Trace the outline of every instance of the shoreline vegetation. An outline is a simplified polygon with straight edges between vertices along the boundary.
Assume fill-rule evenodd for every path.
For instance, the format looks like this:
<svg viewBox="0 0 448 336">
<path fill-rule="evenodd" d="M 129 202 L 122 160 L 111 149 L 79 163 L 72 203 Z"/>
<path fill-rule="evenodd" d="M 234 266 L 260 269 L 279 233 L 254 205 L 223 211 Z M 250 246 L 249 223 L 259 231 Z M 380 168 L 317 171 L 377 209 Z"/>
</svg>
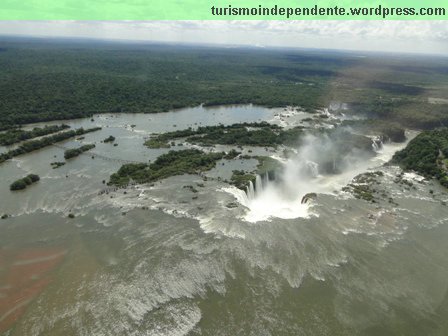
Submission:
<svg viewBox="0 0 448 336">
<path fill-rule="evenodd" d="M 387 142 L 389 141 L 399 143 L 406 141 L 405 130 L 399 123 L 390 121 L 386 121 L 378 119 L 364 119 L 362 120 L 347 120 L 342 122 L 342 126 L 347 126 L 363 134 L 370 134 L 379 136 L 382 142 Z"/>
<path fill-rule="evenodd" d="M 438 180 L 442 186 L 448 188 L 448 127 L 434 130 L 422 132 L 409 142 L 409 144 L 402 150 L 395 153 L 391 161 L 391 163 L 399 165 L 404 171 L 414 171 L 426 178 L 434 178 Z"/>
<path fill-rule="evenodd" d="M 404 190 L 408 191 L 415 188 L 414 183 L 404 177 L 404 172 L 414 172 L 420 175 L 426 179 L 436 179 L 443 187 L 448 188 L 448 128 L 440 128 L 429 131 L 424 131 L 411 140 L 404 149 L 396 152 L 387 164 L 389 165 L 397 165 L 403 170 L 394 178 L 394 183 L 400 184 Z M 386 189 L 381 187 L 381 182 L 377 180 L 385 174 L 380 171 L 362 173 L 357 176 L 346 186 L 342 188 L 342 191 L 351 193 L 355 198 L 364 200 L 375 204 L 381 200 L 386 200 L 392 204 L 396 204 Z M 430 190 L 431 195 L 434 192 Z"/>
<path fill-rule="evenodd" d="M 40 149 L 68 139 L 74 137 L 88 133 L 100 130 L 100 127 L 96 127 L 92 128 L 86 129 L 81 128 L 64 132 L 58 133 L 54 135 L 41 138 L 42 139 L 26 141 L 17 148 L 10 150 L 4 153 L 0 154 L 0 164 L 12 158 L 17 156 L 35 151 Z"/>
</svg>

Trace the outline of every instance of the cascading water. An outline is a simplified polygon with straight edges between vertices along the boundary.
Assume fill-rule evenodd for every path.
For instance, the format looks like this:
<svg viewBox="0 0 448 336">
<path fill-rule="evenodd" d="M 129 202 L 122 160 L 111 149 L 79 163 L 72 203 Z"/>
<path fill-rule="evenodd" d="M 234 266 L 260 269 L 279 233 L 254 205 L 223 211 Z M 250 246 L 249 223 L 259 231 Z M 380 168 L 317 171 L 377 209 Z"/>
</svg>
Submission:
<svg viewBox="0 0 448 336">
<path fill-rule="evenodd" d="M 269 175 L 270 174 L 266 173 L 261 176 L 257 174 L 255 180 L 255 184 L 251 181 L 249 181 L 248 185 L 246 188 L 246 192 L 247 200 L 249 201 L 254 199 L 259 195 L 267 188 L 270 183 L 274 183 L 270 180 Z"/>
<path fill-rule="evenodd" d="M 288 160 L 281 171 L 277 172 L 274 180 L 267 175 L 257 176 L 254 184 L 250 182 L 245 192 L 235 188 L 232 192 L 240 203 L 249 208 L 244 219 L 250 222 L 255 222 L 267 220 L 272 217 L 286 218 L 308 217 L 311 213 L 312 202 L 302 202 L 304 196 L 308 194 L 334 193 L 346 185 L 357 175 L 388 162 L 396 150 L 403 148 L 407 143 L 396 144 L 390 143 L 382 145 L 381 138 L 373 139 L 379 141 L 372 141 L 372 149 L 376 151 L 376 156 L 365 152 L 354 150 L 342 153 L 336 141 L 324 136 L 318 137 L 310 135 L 304 139 L 303 144 L 298 150 L 296 155 Z"/>
<path fill-rule="evenodd" d="M 249 181 L 248 187 L 246 189 L 247 198 L 249 199 L 253 199 L 255 197 L 255 193 L 254 186 L 252 182 L 253 181 Z"/>
<path fill-rule="evenodd" d="M 312 161 L 308 161 L 307 160 L 306 165 L 307 170 L 311 176 L 312 177 L 314 178 L 318 176 L 319 175 L 319 171 L 318 169 L 319 165 L 316 163 Z M 334 161 L 333 159 L 333 163 L 334 165 Z"/>
<path fill-rule="evenodd" d="M 256 175 L 255 184 L 255 189 L 256 193 L 260 193 L 262 190 L 263 189 L 262 180 L 260 176 L 261 175 Z"/>
<path fill-rule="evenodd" d="M 311 161 L 306 161 L 299 165 L 297 165 L 292 161 L 286 164 L 285 168 L 280 177 L 275 176 L 275 179 L 271 179 L 267 173 L 262 176 L 257 175 L 255 179 L 255 185 L 251 181 L 246 189 L 246 193 L 243 192 L 236 195 L 238 200 L 249 209 L 245 219 L 251 222 L 256 222 L 269 219 L 270 217 L 291 218 L 303 217 L 308 216 L 308 211 L 309 205 L 301 204 L 302 190 L 312 190 L 306 187 L 306 183 L 300 183 L 300 180 L 307 181 L 314 179 L 319 175 L 318 170 L 318 165 Z M 300 177 L 292 177 L 295 175 Z"/>
<path fill-rule="evenodd" d="M 383 145 L 382 138 L 379 136 L 372 139 L 372 147 L 375 152 L 377 152 L 382 149 Z"/>
</svg>

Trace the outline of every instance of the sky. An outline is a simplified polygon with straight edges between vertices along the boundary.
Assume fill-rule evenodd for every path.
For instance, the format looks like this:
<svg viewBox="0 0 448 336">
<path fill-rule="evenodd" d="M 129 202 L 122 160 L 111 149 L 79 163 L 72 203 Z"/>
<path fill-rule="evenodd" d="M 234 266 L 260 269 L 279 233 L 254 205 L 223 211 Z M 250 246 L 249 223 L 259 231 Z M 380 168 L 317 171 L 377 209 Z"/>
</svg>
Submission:
<svg viewBox="0 0 448 336">
<path fill-rule="evenodd" d="M 247 45 L 263 47 L 278 46 L 307 48 L 405 52 L 448 55 L 448 21 L 0 21 L 0 35 L 14 35 L 60 37 L 80 37 L 110 39 L 192 43 L 205 43 L 239 45 Z"/>
</svg>

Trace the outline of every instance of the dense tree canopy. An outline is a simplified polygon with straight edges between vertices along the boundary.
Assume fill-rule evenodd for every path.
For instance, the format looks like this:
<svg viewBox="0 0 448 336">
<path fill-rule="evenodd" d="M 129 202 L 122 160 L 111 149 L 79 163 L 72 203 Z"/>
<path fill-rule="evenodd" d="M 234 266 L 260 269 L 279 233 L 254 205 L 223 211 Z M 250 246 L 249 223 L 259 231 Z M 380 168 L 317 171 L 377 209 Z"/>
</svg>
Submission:
<svg viewBox="0 0 448 336">
<path fill-rule="evenodd" d="M 32 139 L 38 137 L 54 133 L 70 128 L 71 127 L 67 125 L 63 124 L 59 126 L 58 125 L 48 126 L 41 128 L 36 127 L 29 131 L 27 131 L 20 129 L 12 129 L 2 133 L 0 133 L 0 145 L 6 146 L 26 140 Z"/>
<path fill-rule="evenodd" d="M 89 144 L 78 147 L 80 148 L 69 149 L 64 152 L 64 158 L 67 159 L 73 158 L 85 152 L 94 148 L 95 148 L 95 145 L 93 144 Z"/>
<path fill-rule="evenodd" d="M 22 190 L 26 188 L 28 186 L 40 180 L 40 178 L 38 175 L 34 174 L 29 174 L 23 178 L 15 181 L 10 185 L 10 189 L 11 191 Z"/>
<path fill-rule="evenodd" d="M 76 130 L 69 130 L 71 131 L 62 132 L 36 140 L 32 140 L 24 142 L 18 147 L 9 151 L 0 154 L 0 164 L 7 160 L 17 156 L 31 152 L 51 145 L 58 142 L 63 141 L 76 136 L 95 131 L 102 129 L 96 126 L 95 128 L 86 129 L 80 128 Z"/>
<path fill-rule="evenodd" d="M 392 162 L 400 165 L 403 169 L 415 171 L 426 177 L 433 177 L 438 179 L 442 185 L 448 187 L 448 128 L 439 129 L 430 131 L 425 131 L 420 134 L 409 143 L 406 148 L 396 153 L 393 157 Z"/>
<path fill-rule="evenodd" d="M 152 182 L 172 176 L 186 174 L 195 174 L 212 169 L 216 164 L 217 161 L 224 157 L 225 153 L 205 153 L 196 149 L 188 149 L 179 151 L 171 151 L 166 154 L 160 156 L 151 164 L 140 163 L 132 164 L 126 164 L 121 167 L 118 172 L 111 175 L 109 185 L 113 185 L 122 186 L 127 184 L 132 181 L 139 183 L 145 183 Z"/>
<path fill-rule="evenodd" d="M 26 40 L 1 38 L 3 48 L 0 57 L 0 129 L 10 128 L 14 125 L 40 121 L 68 119 L 88 116 L 102 112 L 139 112 L 152 113 L 201 104 L 209 105 L 251 103 L 267 106 L 299 105 L 309 111 L 328 106 L 332 101 L 348 103 L 353 112 L 402 121 L 414 126 L 434 127 L 440 125 L 440 119 L 446 121 L 446 105 L 428 104 L 428 97 L 446 97 L 448 78 L 448 60 L 441 58 L 417 57 L 405 59 L 395 55 L 370 55 L 364 58 L 353 52 L 331 52 L 311 50 L 234 48 L 175 46 L 156 44 L 142 44 L 74 42 L 51 40 Z"/>
</svg>

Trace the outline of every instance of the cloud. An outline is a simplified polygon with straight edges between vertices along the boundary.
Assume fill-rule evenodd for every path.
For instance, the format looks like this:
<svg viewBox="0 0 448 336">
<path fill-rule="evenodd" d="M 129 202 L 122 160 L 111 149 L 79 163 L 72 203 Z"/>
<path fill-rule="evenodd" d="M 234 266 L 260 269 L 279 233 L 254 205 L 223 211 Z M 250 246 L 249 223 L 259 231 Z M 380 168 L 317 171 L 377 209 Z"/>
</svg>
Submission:
<svg viewBox="0 0 448 336">
<path fill-rule="evenodd" d="M 430 52 L 448 54 L 448 25 L 446 21 L 46 21 L 23 21 L 19 22 L 3 21 L 0 25 L 0 34 L 8 34 L 89 37 L 98 38 L 179 42 L 217 43 L 299 47 L 310 47 L 340 49 L 378 50 L 406 51 L 415 52 Z"/>
<path fill-rule="evenodd" d="M 408 39 L 437 40 L 444 41 L 448 39 L 448 24 L 444 21 L 216 21 L 212 22 L 208 21 L 176 21 L 178 22 L 168 23 L 172 28 L 185 29 L 210 29 L 232 31 L 238 30 L 243 31 L 262 31 L 268 33 L 289 33 L 320 36 L 335 37 L 341 36 L 348 37 L 365 37 L 395 39 Z"/>
<path fill-rule="evenodd" d="M 242 31 L 263 31 L 269 33 L 287 33 L 310 34 L 324 36 L 365 36 L 379 38 L 416 38 L 440 40 L 444 40 L 448 39 L 448 24 L 444 21 L 104 21 L 87 21 L 88 24 L 103 24 L 101 25 L 113 24 L 125 26 L 131 26 L 142 29 L 154 28 L 158 29 L 191 30 L 206 30 L 227 31 L 229 32 L 237 30 Z M 85 24 L 86 21 L 76 21 L 80 24 Z"/>
</svg>

